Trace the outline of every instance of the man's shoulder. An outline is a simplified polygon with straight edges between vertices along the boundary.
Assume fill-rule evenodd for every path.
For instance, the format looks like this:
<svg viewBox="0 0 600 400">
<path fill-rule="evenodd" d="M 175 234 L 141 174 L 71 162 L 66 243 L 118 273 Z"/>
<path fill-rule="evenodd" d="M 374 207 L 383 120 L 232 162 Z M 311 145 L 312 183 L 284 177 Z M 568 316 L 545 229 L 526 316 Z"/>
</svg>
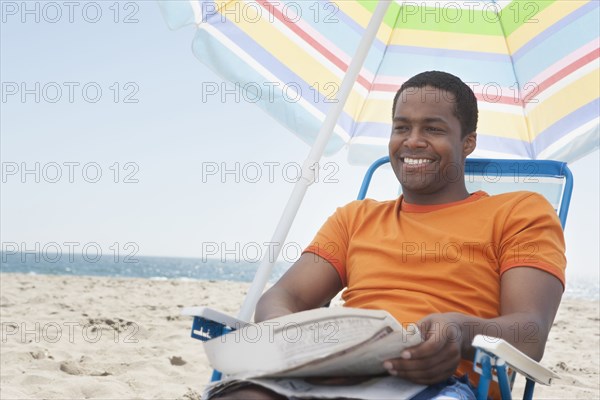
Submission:
<svg viewBox="0 0 600 400">
<path fill-rule="evenodd" d="M 479 208 L 489 214 L 498 215 L 507 217 L 516 214 L 531 217 L 535 217 L 543 215 L 556 215 L 555 207 L 540 193 L 529 191 L 517 191 L 491 195 L 487 196 L 474 203 L 479 203 Z"/>
<path fill-rule="evenodd" d="M 338 207 L 335 214 L 339 217 L 351 220 L 370 218 L 376 215 L 384 215 L 393 212 L 396 207 L 398 200 L 379 201 L 372 199 L 365 199 L 363 200 L 355 200 L 343 206 Z"/>
<path fill-rule="evenodd" d="M 509 203 L 511 204 L 525 202 L 530 203 L 548 203 L 547 199 L 542 195 L 536 192 L 528 191 L 512 191 L 514 192 L 509 192 L 485 196 L 484 198 L 488 201 L 502 204 Z"/>
</svg>

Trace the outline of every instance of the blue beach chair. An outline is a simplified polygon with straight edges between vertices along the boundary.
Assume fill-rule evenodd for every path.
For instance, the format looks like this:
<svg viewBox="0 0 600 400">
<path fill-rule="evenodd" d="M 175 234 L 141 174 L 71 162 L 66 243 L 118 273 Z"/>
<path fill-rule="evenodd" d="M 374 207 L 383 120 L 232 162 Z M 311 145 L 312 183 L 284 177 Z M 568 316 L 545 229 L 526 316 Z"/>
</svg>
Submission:
<svg viewBox="0 0 600 400">
<path fill-rule="evenodd" d="M 564 231 L 573 187 L 573 177 L 566 163 L 544 160 L 508 160 L 486 159 L 467 159 L 465 167 L 465 179 L 469 192 L 483 190 L 490 194 L 496 194 L 519 190 L 526 190 L 540 193 L 552 204 L 558 215 Z M 523 399 L 532 399 L 535 382 L 546 385 L 558 376 L 501 339 L 478 335 L 473 342 L 473 346 L 477 349 L 474 361 L 474 369 L 480 376 L 477 398 L 481 400 L 486 398 L 492 380 L 498 382 L 503 400 L 511 398 L 511 389 L 517 372 L 525 376 L 526 384 Z M 207 308 L 189 308 L 184 310 L 184 314 L 194 316 L 191 337 L 202 341 L 206 341 L 221 336 L 247 323 Z M 385 156 L 374 162 L 367 170 L 357 197 L 358 200 L 364 200 L 375 171 L 389 162 L 389 157 Z M 221 374 L 217 371 L 213 371 L 212 381 L 221 380 Z"/>
</svg>

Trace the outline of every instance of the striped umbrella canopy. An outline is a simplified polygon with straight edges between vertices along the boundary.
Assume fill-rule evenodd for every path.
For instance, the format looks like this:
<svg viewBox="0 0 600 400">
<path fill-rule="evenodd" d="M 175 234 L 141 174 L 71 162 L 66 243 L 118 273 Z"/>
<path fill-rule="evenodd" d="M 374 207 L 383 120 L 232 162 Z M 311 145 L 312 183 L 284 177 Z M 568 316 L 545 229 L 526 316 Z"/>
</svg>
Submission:
<svg viewBox="0 0 600 400">
<path fill-rule="evenodd" d="M 348 146 L 350 163 L 367 163 L 386 153 L 390 131 L 392 98 L 401 84 L 410 77 L 425 70 L 442 70 L 458 76 L 472 87 L 479 101 L 478 148 L 473 156 L 506 158 L 554 159 L 572 162 L 599 147 L 599 4 L 598 0 L 474 1 L 396 1 L 391 3 L 327 145 L 326 155 Z M 285 0 L 219 1 L 191 0 L 159 3 L 171 29 L 194 23 L 198 29 L 192 45 L 195 55 L 233 85 L 239 100 L 256 103 L 292 132 L 308 143 L 312 143 L 335 97 L 340 84 L 376 5 L 375 1 L 350 0 L 330 1 Z M 224 95 L 221 87 L 204 85 L 204 95 Z"/>
</svg>

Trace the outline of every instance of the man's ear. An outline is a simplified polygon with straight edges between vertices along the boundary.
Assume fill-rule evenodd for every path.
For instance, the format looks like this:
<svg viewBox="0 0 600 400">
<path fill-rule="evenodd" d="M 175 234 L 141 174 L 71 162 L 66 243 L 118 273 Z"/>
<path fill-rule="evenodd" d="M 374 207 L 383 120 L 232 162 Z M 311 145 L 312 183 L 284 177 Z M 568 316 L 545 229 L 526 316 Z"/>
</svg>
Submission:
<svg viewBox="0 0 600 400">
<path fill-rule="evenodd" d="M 477 135 L 475 131 L 471 133 L 467 134 L 463 140 L 463 157 L 466 157 L 465 158 L 473 152 L 476 146 L 476 139 Z"/>
</svg>

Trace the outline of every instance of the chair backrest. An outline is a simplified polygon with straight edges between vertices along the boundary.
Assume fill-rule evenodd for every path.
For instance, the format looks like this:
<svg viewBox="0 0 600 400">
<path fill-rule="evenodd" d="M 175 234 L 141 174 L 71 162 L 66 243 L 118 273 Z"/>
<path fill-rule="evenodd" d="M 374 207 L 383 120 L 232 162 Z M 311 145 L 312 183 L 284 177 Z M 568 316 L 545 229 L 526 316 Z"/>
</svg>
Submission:
<svg viewBox="0 0 600 400">
<path fill-rule="evenodd" d="M 573 176 L 566 163 L 548 160 L 511 160 L 489 159 L 467 159 L 465 166 L 465 183 L 470 193 L 482 189 L 491 195 L 520 190 L 536 192 L 544 196 L 552 205 L 557 212 L 564 230 L 573 187 Z M 369 168 L 366 173 L 357 198 L 361 200 L 365 198 L 374 172 L 382 165 L 389 163 L 389 157 L 385 156 L 375 161 Z"/>
</svg>

